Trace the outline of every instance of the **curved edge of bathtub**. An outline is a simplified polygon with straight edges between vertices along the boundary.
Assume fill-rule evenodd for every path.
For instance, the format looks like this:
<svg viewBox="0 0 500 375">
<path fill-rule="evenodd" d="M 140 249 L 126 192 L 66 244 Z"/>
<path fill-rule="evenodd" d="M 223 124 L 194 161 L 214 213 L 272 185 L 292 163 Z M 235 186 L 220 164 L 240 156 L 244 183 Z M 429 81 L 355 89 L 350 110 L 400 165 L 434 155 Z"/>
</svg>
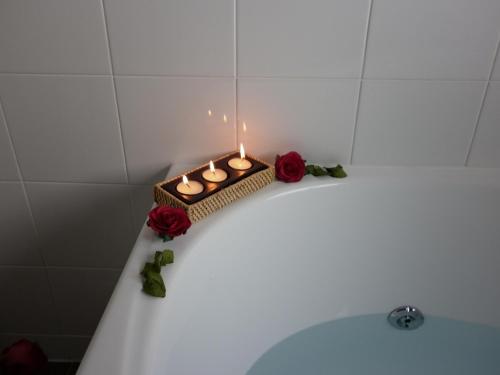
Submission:
<svg viewBox="0 0 500 375">
<path fill-rule="evenodd" d="M 215 221 L 224 220 L 225 212 L 235 209 L 228 208 L 198 223 L 191 228 L 189 235 L 177 238 L 175 242 L 163 243 L 145 225 L 139 235 L 102 318 L 79 369 L 78 374 L 83 375 L 104 374 L 108 375 L 147 374 L 153 371 L 149 366 L 159 349 L 147 346 L 159 341 L 153 336 L 161 330 L 155 330 L 154 326 L 163 317 L 169 317 L 183 313 L 174 309 L 168 298 L 168 287 L 182 265 L 183 259 L 189 254 L 186 250 L 197 240 L 197 236 L 207 229 Z M 453 184 L 482 184 L 490 186 L 500 186 L 500 169 L 466 168 L 443 168 L 369 167 L 356 167 L 350 166 L 346 168 L 349 174 L 348 178 L 340 180 L 322 178 L 318 179 L 308 176 L 299 184 L 272 184 L 259 193 L 257 199 L 271 199 L 283 194 L 290 194 L 299 190 L 334 184 L 353 185 L 366 183 L 385 184 L 397 184 L 401 181 L 423 184 L 430 180 Z M 175 264 L 162 271 L 167 287 L 167 299 L 152 298 L 141 292 L 141 281 L 139 273 L 145 261 L 149 260 L 153 252 L 172 245 L 176 256 Z M 170 348 L 164 347 L 162 351 L 167 354 Z M 175 340 L 171 340 L 171 345 L 175 345 Z"/>
</svg>

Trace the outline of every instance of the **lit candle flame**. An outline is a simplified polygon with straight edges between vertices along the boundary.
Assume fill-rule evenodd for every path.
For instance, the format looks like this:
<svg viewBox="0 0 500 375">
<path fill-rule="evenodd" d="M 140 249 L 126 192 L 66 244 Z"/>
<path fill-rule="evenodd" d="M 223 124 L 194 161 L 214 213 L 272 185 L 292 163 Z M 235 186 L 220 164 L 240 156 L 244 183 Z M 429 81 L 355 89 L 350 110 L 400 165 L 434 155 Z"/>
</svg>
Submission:
<svg viewBox="0 0 500 375">
<path fill-rule="evenodd" d="M 247 126 L 245 122 L 243 122 L 242 126 L 243 124 L 243 132 L 246 132 L 247 130 Z"/>
<path fill-rule="evenodd" d="M 210 108 L 208 111 L 208 116 L 212 116 L 212 112 Z"/>
<path fill-rule="evenodd" d="M 215 169 L 214 164 L 212 160 L 211 159 L 209 165 L 210 170 L 214 175 L 215 173 Z"/>
<path fill-rule="evenodd" d="M 223 118 L 224 123 L 227 123 L 228 119 L 226 115 L 224 113 Z"/>
<path fill-rule="evenodd" d="M 240 143 L 240 157 L 241 159 L 245 159 L 245 151 L 242 143 Z"/>
<path fill-rule="evenodd" d="M 183 183 L 187 186 L 189 187 L 189 181 L 187 177 L 185 176 L 187 175 L 183 175 L 182 178 Z"/>
</svg>

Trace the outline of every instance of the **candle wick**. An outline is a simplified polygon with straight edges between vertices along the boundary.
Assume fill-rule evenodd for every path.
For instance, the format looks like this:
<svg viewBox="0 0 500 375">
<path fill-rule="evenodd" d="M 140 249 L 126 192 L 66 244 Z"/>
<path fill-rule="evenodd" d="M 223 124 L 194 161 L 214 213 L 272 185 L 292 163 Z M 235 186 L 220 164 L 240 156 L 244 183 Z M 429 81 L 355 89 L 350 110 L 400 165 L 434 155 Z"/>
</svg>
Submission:
<svg viewBox="0 0 500 375">
<path fill-rule="evenodd" d="M 190 186 L 188 182 L 186 182 L 185 184 L 189 189 L 190 187 Z"/>
</svg>

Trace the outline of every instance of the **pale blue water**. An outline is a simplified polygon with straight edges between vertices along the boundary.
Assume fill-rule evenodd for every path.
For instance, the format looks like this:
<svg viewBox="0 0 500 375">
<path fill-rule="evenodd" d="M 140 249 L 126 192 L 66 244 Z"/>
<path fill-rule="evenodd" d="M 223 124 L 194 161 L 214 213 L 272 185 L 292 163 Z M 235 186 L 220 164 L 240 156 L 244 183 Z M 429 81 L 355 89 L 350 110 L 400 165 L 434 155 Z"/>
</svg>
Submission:
<svg viewBox="0 0 500 375">
<path fill-rule="evenodd" d="M 324 323 L 308 328 L 289 337 L 277 344 L 259 358 L 249 371 L 248 375 L 327 375 L 393 375 L 500 375 L 500 329 L 483 325 L 427 316 L 424 325 L 414 331 L 403 331 L 395 329 L 387 323 L 385 315 L 377 314 L 341 319 Z"/>
</svg>

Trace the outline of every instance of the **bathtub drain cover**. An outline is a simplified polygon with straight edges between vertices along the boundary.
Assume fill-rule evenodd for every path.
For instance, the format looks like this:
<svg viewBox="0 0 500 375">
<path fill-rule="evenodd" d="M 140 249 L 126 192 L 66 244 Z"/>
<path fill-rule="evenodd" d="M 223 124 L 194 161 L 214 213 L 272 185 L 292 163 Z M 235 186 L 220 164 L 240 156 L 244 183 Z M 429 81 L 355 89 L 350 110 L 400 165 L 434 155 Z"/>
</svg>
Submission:
<svg viewBox="0 0 500 375">
<path fill-rule="evenodd" d="M 387 318 L 389 323 L 394 327 L 398 329 L 405 330 L 413 330 L 421 326 L 424 322 L 424 317 L 420 310 L 412 306 L 407 305 L 405 306 L 401 306 L 395 309 L 389 314 Z"/>
</svg>

